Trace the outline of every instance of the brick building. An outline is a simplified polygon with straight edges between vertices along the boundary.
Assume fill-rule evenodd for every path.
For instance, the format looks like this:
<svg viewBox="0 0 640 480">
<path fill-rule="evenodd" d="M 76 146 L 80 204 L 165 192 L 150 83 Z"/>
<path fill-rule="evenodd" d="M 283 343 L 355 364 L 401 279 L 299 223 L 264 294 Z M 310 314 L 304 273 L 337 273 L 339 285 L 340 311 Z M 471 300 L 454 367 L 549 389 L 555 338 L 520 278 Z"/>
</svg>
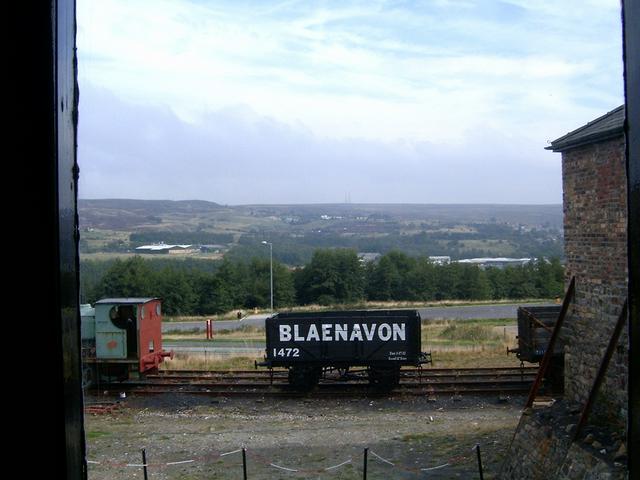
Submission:
<svg viewBox="0 0 640 480">
<path fill-rule="evenodd" d="M 627 177 L 625 163 L 624 105 L 551 142 L 548 150 L 562 153 L 563 201 L 566 268 L 566 286 L 575 277 L 575 291 L 567 315 L 559 332 L 564 344 L 564 398 L 552 407 L 538 410 L 527 409 L 522 417 L 501 474 L 501 478 L 584 478 L 589 471 L 589 478 L 627 478 L 626 461 L 626 430 L 628 414 L 628 386 L 629 344 L 627 330 L 623 328 L 597 396 L 590 396 L 608 345 L 622 311 L 628 290 L 627 225 Z M 584 435 L 573 438 L 582 412 L 590 397 L 593 403 Z"/>
<path fill-rule="evenodd" d="M 586 401 L 610 337 L 627 295 L 628 283 L 627 260 L 627 183 L 625 165 L 625 145 L 623 132 L 624 106 L 620 107 L 578 129 L 554 141 L 548 149 L 562 153 L 564 227 L 567 283 L 573 275 L 576 279 L 576 289 L 571 311 L 561 331 L 565 340 L 565 394 L 568 400 L 582 404 Z M 628 341 L 624 335 L 608 370 L 602 397 L 606 396 L 614 415 L 618 416 L 622 424 L 626 424 L 627 392 Z"/>
</svg>

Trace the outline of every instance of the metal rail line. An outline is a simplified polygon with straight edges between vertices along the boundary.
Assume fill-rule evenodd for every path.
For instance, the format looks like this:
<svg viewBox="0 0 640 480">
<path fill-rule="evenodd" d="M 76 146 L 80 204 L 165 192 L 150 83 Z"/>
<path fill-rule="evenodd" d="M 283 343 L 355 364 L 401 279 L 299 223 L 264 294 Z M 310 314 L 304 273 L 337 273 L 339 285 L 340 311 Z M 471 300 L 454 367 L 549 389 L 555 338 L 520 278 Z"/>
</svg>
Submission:
<svg viewBox="0 0 640 480">
<path fill-rule="evenodd" d="M 144 380 L 119 382 L 102 386 L 110 389 L 137 395 L 162 394 L 181 394 L 223 396 L 263 396 L 276 397 L 335 396 L 359 396 L 404 395 L 425 396 L 439 394 L 512 394 L 528 392 L 536 376 L 536 368 L 507 368 L 451 369 L 403 369 L 399 386 L 389 392 L 381 392 L 369 385 L 365 376 L 346 379 L 334 378 L 324 378 L 311 392 L 297 392 L 293 386 L 287 384 L 286 371 L 218 371 L 214 372 L 196 371 L 172 371 L 148 376 Z"/>
<path fill-rule="evenodd" d="M 538 367 L 523 367 L 517 366 L 515 367 L 481 367 L 459 368 L 403 368 L 400 372 L 420 372 L 434 374 L 451 374 L 455 372 L 477 374 L 485 372 L 495 373 L 496 372 L 518 372 L 537 373 Z M 269 375 L 269 370 L 258 370 L 254 369 L 248 370 L 162 370 L 156 375 L 189 375 L 193 374 L 198 375 L 202 374 L 219 375 L 239 375 L 244 374 Z M 278 369 L 274 368 L 272 373 L 287 375 L 288 369 Z M 351 372 L 363 371 L 363 369 L 352 369 Z"/>
</svg>

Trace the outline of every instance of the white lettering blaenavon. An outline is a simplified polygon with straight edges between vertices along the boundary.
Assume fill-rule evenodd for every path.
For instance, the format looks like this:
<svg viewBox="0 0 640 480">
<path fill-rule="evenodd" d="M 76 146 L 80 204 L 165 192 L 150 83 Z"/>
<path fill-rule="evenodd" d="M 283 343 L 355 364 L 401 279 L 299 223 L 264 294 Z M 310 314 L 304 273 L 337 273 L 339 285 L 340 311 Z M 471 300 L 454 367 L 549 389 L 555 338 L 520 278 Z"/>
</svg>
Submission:
<svg viewBox="0 0 640 480">
<path fill-rule="evenodd" d="M 279 324 L 279 340 L 282 342 L 293 341 L 297 342 L 324 341 L 372 341 L 376 340 L 387 341 L 406 341 L 406 323 L 383 323 L 379 325 L 375 323 L 367 324 L 320 324 L 320 331 L 314 323 L 307 325 L 291 324 Z"/>
</svg>

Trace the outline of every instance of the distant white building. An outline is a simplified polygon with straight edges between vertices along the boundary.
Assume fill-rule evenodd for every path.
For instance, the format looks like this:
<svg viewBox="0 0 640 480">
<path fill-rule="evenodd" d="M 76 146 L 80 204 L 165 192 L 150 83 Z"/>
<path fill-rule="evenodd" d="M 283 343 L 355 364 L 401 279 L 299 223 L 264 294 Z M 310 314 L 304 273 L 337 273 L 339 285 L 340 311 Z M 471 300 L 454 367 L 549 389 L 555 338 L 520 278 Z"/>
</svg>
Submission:
<svg viewBox="0 0 640 480">
<path fill-rule="evenodd" d="M 445 265 L 450 263 L 451 261 L 451 257 L 449 256 L 430 256 L 428 257 L 431 262 L 436 265 Z"/>
<path fill-rule="evenodd" d="M 357 254 L 358 258 L 359 259 L 361 263 L 365 263 L 374 262 L 378 261 L 381 256 L 383 256 L 379 253 L 375 252 L 363 252 Z"/>
<path fill-rule="evenodd" d="M 497 257 L 494 258 L 479 258 L 463 259 L 456 261 L 459 263 L 476 265 L 482 268 L 490 267 L 503 268 L 509 266 L 518 266 L 525 265 L 536 259 L 528 258 L 517 258 Z"/>
<path fill-rule="evenodd" d="M 144 245 L 136 248 L 135 250 L 140 253 L 165 254 L 181 254 L 194 253 L 199 250 L 191 245 L 179 245 L 157 244 L 153 244 L 151 245 Z"/>
</svg>

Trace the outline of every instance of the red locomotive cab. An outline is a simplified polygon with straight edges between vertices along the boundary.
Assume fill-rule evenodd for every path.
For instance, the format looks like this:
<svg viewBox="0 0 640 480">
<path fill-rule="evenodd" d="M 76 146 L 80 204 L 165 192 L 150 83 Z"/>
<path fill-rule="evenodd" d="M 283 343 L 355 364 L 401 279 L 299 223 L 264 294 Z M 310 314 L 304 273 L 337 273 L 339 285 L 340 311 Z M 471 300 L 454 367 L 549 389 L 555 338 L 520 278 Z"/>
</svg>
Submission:
<svg viewBox="0 0 640 480">
<path fill-rule="evenodd" d="M 153 299 L 138 306 L 138 331 L 139 371 L 142 373 L 152 370 L 156 370 L 165 357 L 173 358 L 173 352 L 167 352 L 162 349 L 162 312 L 160 299 Z"/>
</svg>

